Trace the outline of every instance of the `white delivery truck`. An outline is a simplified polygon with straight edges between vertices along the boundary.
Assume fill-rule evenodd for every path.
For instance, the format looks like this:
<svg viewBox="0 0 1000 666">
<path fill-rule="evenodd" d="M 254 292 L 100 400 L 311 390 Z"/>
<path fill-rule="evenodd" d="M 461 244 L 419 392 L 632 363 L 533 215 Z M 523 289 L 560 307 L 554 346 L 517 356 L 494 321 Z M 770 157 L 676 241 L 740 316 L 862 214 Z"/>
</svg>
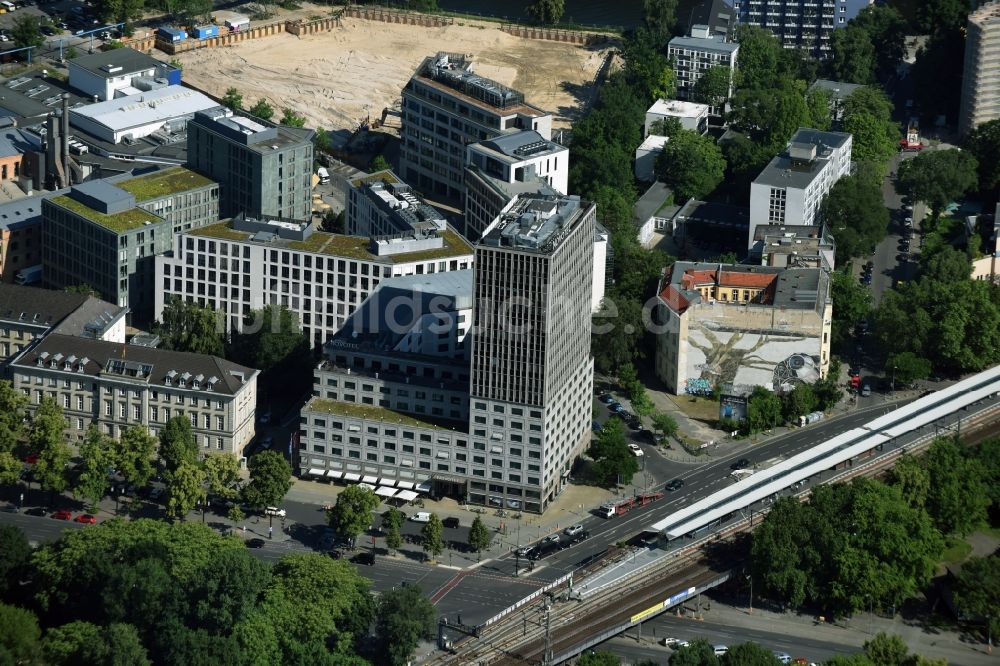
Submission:
<svg viewBox="0 0 1000 666">
<path fill-rule="evenodd" d="M 317 170 L 317 175 L 319 179 L 320 184 L 327 184 L 330 182 L 330 178 L 328 170 L 324 167 L 319 167 Z"/>
</svg>

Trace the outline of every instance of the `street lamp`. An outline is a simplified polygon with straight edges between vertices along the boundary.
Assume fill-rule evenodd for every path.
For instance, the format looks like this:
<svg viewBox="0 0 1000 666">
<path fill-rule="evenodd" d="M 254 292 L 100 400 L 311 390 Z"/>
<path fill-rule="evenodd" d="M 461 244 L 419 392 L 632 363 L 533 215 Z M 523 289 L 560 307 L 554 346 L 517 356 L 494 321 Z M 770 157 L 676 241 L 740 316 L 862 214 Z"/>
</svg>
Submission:
<svg viewBox="0 0 1000 666">
<path fill-rule="evenodd" d="M 748 575 L 747 574 L 746 578 L 749 582 L 749 601 L 748 614 L 752 614 L 753 610 L 752 603 L 753 598 L 752 579 L 752 573 Z"/>
<path fill-rule="evenodd" d="M 114 485 L 111 489 L 115 499 L 115 513 L 117 514 L 119 510 L 119 498 L 118 489 Z"/>
<path fill-rule="evenodd" d="M 895 372 L 897 368 L 897 365 L 893 365 L 892 369 L 891 390 L 894 395 L 895 385 Z"/>
</svg>

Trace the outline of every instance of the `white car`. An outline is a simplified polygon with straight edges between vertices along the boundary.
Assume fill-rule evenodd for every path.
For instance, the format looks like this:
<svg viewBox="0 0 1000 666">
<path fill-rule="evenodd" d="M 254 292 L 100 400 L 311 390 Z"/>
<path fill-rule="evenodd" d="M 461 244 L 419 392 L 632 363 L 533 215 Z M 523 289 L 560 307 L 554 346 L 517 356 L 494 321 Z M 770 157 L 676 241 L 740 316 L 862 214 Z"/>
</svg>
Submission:
<svg viewBox="0 0 1000 666">
<path fill-rule="evenodd" d="M 774 655 L 783 665 L 787 665 L 792 661 L 792 657 L 787 653 L 779 651 L 774 651 Z"/>
<path fill-rule="evenodd" d="M 283 518 L 286 517 L 286 510 L 282 508 L 269 506 L 264 509 L 264 514 Z"/>
<path fill-rule="evenodd" d="M 636 457 L 640 457 L 644 455 L 644 453 L 641 449 L 639 445 L 632 443 L 628 445 L 630 450 Z"/>
<path fill-rule="evenodd" d="M 432 515 L 430 512 L 418 512 L 409 518 L 411 521 L 419 523 L 429 523 Z"/>
<path fill-rule="evenodd" d="M 904 218 L 904 222 L 905 226 L 909 227 L 912 226 L 913 221 L 912 217 L 908 216 Z"/>
<path fill-rule="evenodd" d="M 560 538 L 559 533 L 555 533 L 547 536 L 542 540 L 542 543 L 551 542 L 558 542 Z"/>
<path fill-rule="evenodd" d="M 686 647 L 689 645 L 688 641 L 683 640 L 675 638 L 668 638 L 670 637 L 661 639 L 661 644 L 674 650 L 684 647 Z"/>
<path fill-rule="evenodd" d="M 517 549 L 517 555 L 520 557 L 527 557 L 535 550 L 535 546 L 531 545 L 527 545 Z"/>
<path fill-rule="evenodd" d="M 718 657 L 725 655 L 728 651 L 728 646 L 719 644 L 721 645 L 713 645 L 714 654 Z"/>
<path fill-rule="evenodd" d="M 564 529 L 564 533 L 568 536 L 573 536 L 583 531 L 584 528 L 582 524 L 577 524 L 568 527 Z"/>
</svg>

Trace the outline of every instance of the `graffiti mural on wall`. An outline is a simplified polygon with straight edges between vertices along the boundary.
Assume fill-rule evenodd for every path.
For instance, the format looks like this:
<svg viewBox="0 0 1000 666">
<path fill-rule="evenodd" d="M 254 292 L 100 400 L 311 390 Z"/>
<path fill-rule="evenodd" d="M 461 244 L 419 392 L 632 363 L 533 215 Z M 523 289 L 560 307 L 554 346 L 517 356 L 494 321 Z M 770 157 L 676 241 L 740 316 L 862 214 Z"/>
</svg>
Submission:
<svg viewBox="0 0 1000 666">
<path fill-rule="evenodd" d="M 770 333 L 763 334 L 740 331 L 719 330 L 712 326 L 712 322 L 696 322 L 691 323 L 688 336 L 688 377 L 704 380 L 713 385 L 729 384 L 760 385 L 775 388 L 798 377 L 797 372 L 810 365 L 803 359 L 808 359 L 810 364 L 813 355 L 818 353 L 820 344 L 816 338 L 792 334 Z"/>
</svg>

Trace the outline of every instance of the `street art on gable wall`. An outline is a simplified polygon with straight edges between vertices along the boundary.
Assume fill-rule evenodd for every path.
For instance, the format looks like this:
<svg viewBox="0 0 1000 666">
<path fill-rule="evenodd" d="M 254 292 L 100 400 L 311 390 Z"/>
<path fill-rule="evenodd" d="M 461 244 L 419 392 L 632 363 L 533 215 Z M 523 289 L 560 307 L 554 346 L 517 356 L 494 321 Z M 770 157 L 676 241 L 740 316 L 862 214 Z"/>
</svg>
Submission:
<svg viewBox="0 0 1000 666">
<path fill-rule="evenodd" d="M 778 389 L 782 384 L 810 383 L 820 377 L 816 354 L 820 351 L 820 341 L 814 337 L 773 332 L 761 333 L 721 330 L 706 322 L 695 321 L 691 324 L 688 335 L 687 378 L 697 378 L 714 385 L 761 385 Z"/>
</svg>

